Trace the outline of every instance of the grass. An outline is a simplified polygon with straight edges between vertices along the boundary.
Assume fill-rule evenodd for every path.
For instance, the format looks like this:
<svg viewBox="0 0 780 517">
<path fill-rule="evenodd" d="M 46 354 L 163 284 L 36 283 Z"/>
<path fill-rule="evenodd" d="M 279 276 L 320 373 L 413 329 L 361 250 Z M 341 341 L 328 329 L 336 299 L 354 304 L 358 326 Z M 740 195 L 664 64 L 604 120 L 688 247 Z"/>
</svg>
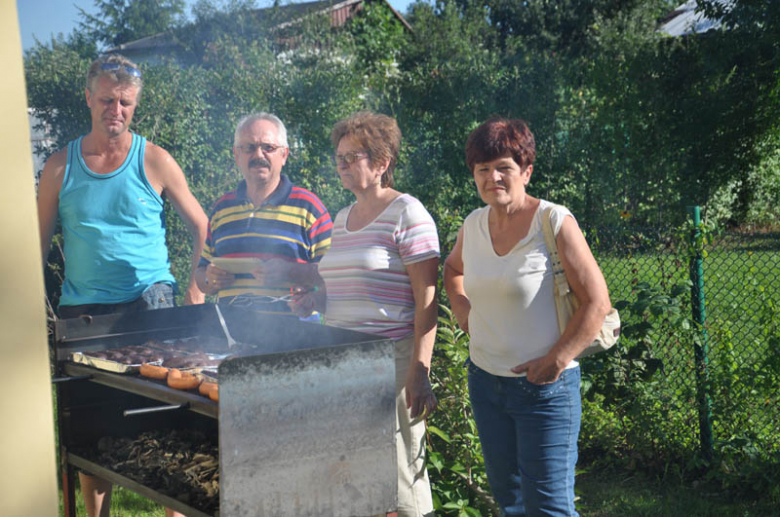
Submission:
<svg viewBox="0 0 780 517">
<path fill-rule="evenodd" d="M 112 495 L 110 515 L 113 517 L 165 517 L 165 511 L 162 506 L 148 499 L 122 487 L 118 486 L 114 486 Z M 77 487 L 75 496 L 76 504 L 76 515 L 80 517 L 87 515 L 82 496 L 80 491 Z M 62 495 L 60 491 L 60 515 L 64 514 L 62 503 Z"/>
<path fill-rule="evenodd" d="M 603 471 L 578 474 L 576 490 L 580 498 L 577 503 L 577 508 L 582 517 L 621 517 L 628 516 L 701 517 L 710 516 L 751 517 L 780 516 L 780 493 L 768 494 L 762 499 L 748 499 L 724 494 L 715 488 L 702 485 L 688 486 L 675 482 L 662 482 L 649 477 L 639 472 L 612 472 Z"/>
<path fill-rule="evenodd" d="M 577 479 L 577 508 L 582 517 L 634 517 L 653 516 L 678 517 L 716 516 L 727 515 L 731 517 L 763 517 L 780 516 L 780 491 L 758 500 L 748 500 L 722 494 L 712 487 L 699 486 L 695 488 L 678 483 L 658 481 L 639 472 L 624 472 L 592 471 L 578 474 Z M 121 517 L 164 517 L 164 507 L 120 487 L 115 487 L 111 507 L 111 515 Z M 82 516 L 86 515 L 80 492 L 77 491 L 77 515 Z"/>
<path fill-rule="evenodd" d="M 768 453 L 780 450 L 780 437 L 776 431 L 776 424 L 780 419 L 780 388 L 777 384 L 779 362 L 772 359 L 780 353 L 777 347 L 778 331 L 771 328 L 770 320 L 777 319 L 780 305 L 780 252 L 780 242 L 775 233 L 756 238 L 728 234 L 708 247 L 703 263 L 707 337 L 710 379 L 715 384 L 711 393 L 715 419 L 714 428 L 716 440 L 741 435 L 747 430 L 753 442 Z M 688 262 L 668 252 L 645 251 L 619 257 L 606 253 L 599 254 L 598 260 L 607 280 L 613 302 L 633 299 L 631 292 L 634 282 L 647 282 L 654 286 L 671 285 L 688 280 Z M 693 366 L 693 348 L 688 339 L 679 341 L 657 336 L 654 355 L 664 361 L 666 386 L 672 397 L 685 398 L 686 389 L 695 386 Z M 675 338 L 683 336 L 677 331 Z"/>
</svg>

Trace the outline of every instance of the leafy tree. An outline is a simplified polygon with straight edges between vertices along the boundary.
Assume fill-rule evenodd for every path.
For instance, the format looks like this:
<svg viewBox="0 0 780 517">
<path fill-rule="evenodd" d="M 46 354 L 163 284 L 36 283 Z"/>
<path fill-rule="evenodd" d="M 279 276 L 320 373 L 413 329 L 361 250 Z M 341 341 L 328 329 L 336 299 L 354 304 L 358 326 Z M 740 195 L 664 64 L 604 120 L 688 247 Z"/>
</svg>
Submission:
<svg viewBox="0 0 780 517">
<path fill-rule="evenodd" d="M 214 53 L 210 51 L 210 46 L 219 41 L 231 41 L 239 44 L 246 41 L 252 41 L 260 43 L 267 41 L 268 34 L 267 25 L 255 15 L 255 0 L 224 0 L 219 3 L 213 0 L 199 0 L 192 8 L 193 20 L 190 24 L 180 27 L 174 31 L 177 40 L 182 46 L 184 50 L 183 61 L 195 65 L 201 64 L 208 66 L 209 60 L 214 58 Z"/>
<path fill-rule="evenodd" d="M 78 7 L 82 20 L 79 24 L 79 28 L 92 39 L 103 44 L 108 47 L 114 47 L 124 43 L 160 33 L 182 24 L 184 19 L 185 0 L 95 0 L 95 7 L 99 10 L 97 15 L 90 14 L 83 9 Z"/>
<path fill-rule="evenodd" d="M 727 93 L 721 101 L 724 117 L 718 132 L 707 137 L 721 136 L 715 156 L 726 163 L 719 163 L 734 186 L 738 194 L 726 211 L 731 214 L 730 222 L 767 220 L 767 212 L 766 198 L 772 199 L 780 187 L 777 181 L 772 179 L 777 173 L 766 163 L 774 163 L 770 157 L 774 154 L 780 141 L 780 83 L 776 72 L 780 69 L 780 3 L 770 0 L 737 0 L 731 3 L 713 0 L 700 0 L 697 9 L 710 18 L 722 20 L 723 28 L 707 38 L 706 49 L 708 53 L 706 65 L 708 70 L 719 69 L 718 86 Z"/>
<path fill-rule="evenodd" d="M 697 11 L 701 12 L 710 19 L 719 19 L 728 30 L 733 30 L 749 32 L 754 35 L 758 34 L 765 35 L 776 34 L 780 28 L 780 4 L 772 0 L 736 0 L 732 3 L 721 0 L 699 0 L 697 4 Z"/>
<path fill-rule="evenodd" d="M 554 2 L 547 0 L 458 0 L 461 5 L 467 8 L 472 5 L 483 7 L 490 23 L 497 33 L 501 43 L 513 38 L 523 39 L 527 47 L 540 51 L 549 50 L 574 55 L 585 55 L 594 50 L 593 37 L 600 23 L 608 22 L 651 4 L 661 4 L 668 9 L 672 9 L 675 3 L 669 0 L 650 2 L 642 0 L 561 0 Z"/>
<path fill-rule="evenodd" d="M 67 142 L 88 130 L 90 123 L 90 117 L 85 105 L 86 74 L 95 54 L 95 47 L 76 37 L 66 39 L 54 40 L 48 44 L 39 44 L 25 53 L 25 76 L 29 106 L 34 109 L 40 125 L 37 129 L 45 130 L 55 146 L 51 149 L 36 149 L 37 152 L 47 156 L 58 149 Z"/>
<path fill-rule="evenodd" d="M 382 3 L 373 1 L 365 3 L 365 8 L 352 19 L 349 28 L 352 38 L 352 47 L 355 59 L 359 61 L 359 66 L 367 69 L 372 72 L 379 71 L 385 75 L 395 73 L 399 58 L 408 42 L 406 29 L 390 10 Z"/>
</svg>

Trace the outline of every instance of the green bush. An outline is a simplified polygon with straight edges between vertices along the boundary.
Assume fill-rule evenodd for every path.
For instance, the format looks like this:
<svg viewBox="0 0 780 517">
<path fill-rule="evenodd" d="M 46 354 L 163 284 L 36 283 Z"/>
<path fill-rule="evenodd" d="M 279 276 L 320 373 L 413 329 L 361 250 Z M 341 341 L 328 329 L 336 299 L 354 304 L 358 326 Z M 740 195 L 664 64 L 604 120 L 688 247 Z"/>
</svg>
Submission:
<svg viewBox="0 0 780 517">
<path fill-rule="evenodd" d="M 440 306 L 441 316 L 439 320 L 435 353 L 432 361 L 431 374 L 432 383 L 439 402 L 439 407 L 428 420 L 429 450 L 429 473 L 433 487 L 434 507 L 437 514 L 465 516 L 498 515 L 498 509 L 489 491 L 479 439 L 468 396 L 468 382 L 465 362 L 468 356 L 468 336 L 459 328 L 451 311 L 445 306 Z"/>
</svg>

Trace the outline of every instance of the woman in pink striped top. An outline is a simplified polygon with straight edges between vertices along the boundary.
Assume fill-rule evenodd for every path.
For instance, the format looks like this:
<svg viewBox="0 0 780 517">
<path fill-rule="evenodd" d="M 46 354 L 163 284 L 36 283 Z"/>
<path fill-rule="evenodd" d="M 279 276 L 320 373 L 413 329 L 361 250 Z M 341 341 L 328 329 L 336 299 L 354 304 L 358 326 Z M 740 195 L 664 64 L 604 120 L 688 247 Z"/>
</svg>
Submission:
<svg viewBox="0 0 780 517">
<path fill-rule="evenodd" d="M 343 185 L 355 195 L 356 201 L 339 212 L 334 221 L 331 246 L 317 267 L 327 292 L 326 324 L 374 334 L 396 340 L 396 382 L 398 477 L 398 512 L 400 516 L 433 515 L 432 499 L 425 463 L 425 416 L 438 405 L 428 378 L 437 325 L 436 286 L 440 251 L 435 222 L 418 199 L 393 189 L 393 174 L 400 146 L 401 133 L 395 120 L 387 116 L 368 112 L 359 112 L 335 124 L 331 136 L 336 151 L 333 161 Z"/>
</svg>

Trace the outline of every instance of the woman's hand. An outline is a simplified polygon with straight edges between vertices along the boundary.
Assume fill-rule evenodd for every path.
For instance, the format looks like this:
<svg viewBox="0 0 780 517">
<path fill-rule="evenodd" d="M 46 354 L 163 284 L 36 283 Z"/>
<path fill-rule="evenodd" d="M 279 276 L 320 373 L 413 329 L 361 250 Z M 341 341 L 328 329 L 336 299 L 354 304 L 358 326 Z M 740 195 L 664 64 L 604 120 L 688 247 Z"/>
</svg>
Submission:
<svg viewBox="0 0 780 517">
<path fill-rule="evenodd" d="M 408 370 L 405 388 L 407 409 L 409 407 L 412 419 L 418 418 L 426 418 L 437 408 L 438 402 L 432 390 L 428 375 L 428 369 L 419 363 Z"/>
<path fill-rule="evenodd" d="M 559 361 L 552 351 L 543 357 L 531 360 L 511 368 L 512 373 L 519 374 L 525 372 L 527 380 L 534 384 L 541 385 L 554 383 L 558 378 L 568 364 L 568 361 Z"/>
</svg>

